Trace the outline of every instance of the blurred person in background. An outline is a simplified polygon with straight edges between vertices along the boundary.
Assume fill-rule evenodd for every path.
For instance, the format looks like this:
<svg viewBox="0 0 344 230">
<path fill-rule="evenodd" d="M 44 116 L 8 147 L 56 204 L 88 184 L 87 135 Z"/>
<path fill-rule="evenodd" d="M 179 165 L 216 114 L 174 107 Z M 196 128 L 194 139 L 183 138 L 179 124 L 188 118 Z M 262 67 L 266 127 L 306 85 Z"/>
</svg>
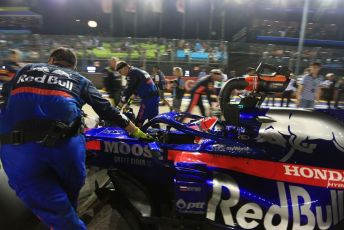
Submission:
<svg viewBox="0 0 344 230">
<path fill-rule="evenodd" d="M 301 108 L 314 108 L 315 102 L 319 100 L 320 94 L 320 88 L 319 86 L 323 80 L 323 78 L 319 73 L 321 68 L 321 64 L 319 62 L 315 62 L 311 64 L 309 69 L 310 73 L 303 76 L 297 91 L 297 101 L 296 105 Z"/>
<path fill-rule="evenodd" d="M 292 75 L 288 84 L 288 85 L 282 94 L 282 96 L 280 106 L 283 107 L 285 97 L 287 99 L 286 106 L 287 107 L 289 107 L 290 102 L 293 94 L 297 89 L 297 85 L 294 74 Z"/>
<path fill-rule="evenodd" d="M 228 78 L 229 79 L 237 77 L 237 74 L 235 70 L 231 70 L 229 73 Z"/>
<path fill-rule="evenodd" d="M 221 89 L 224 84 L 228 79 L 228 75 L 224 73 L 223 72 L 222 68 L 221 70 L 223 74 L 222 73 L 222 77 L 221 81 L 215 81 L 214 83 L 214 87 L 216 95 L 219 95 Z"/>
<path fill-rule="evenodd" d="M 256 72 L 255 68 L 251 67 L 248 67 L 246 71 L 246 74 L 243 76 L 256 76 Z"/>
<path fill-rule="evenodd" d="M 116 65 L 119 60 L 118 58 L 114 57 L 112 57 L 109 61 L 109 66 L 104 69 L 103 72 L 104 76 L 103 79 L 103 83 L 107 92 L 108 93 L 110 98 L 114 100 L 113 106 L 114 104 L 115 106 L 120 102 L 122 89 L 122 77 L 116 70 Z"/>
<path fill-rule="evenodd" d="M 20 68 L 19 61 L 20 63 L 21 57 L 21 53 L 19 50 L 11 49 L 10 48 L 8 56 L 8 60 L 4 61 L 4 62 L 0 69 L 0 85 L 2 86 L 1 95 L 3 101 L 7 101 L 7 99 L 9 95 L 11 87 L 11 82 L 10 82 L 14 77 Z"/>
<path fill-rule="evenodd" d="M 325 77 L 325 81 L 324 81 L 319 85 L 321 86 L 323 90 L 322 91 L 324 95 L 324 97 L 327 102 L 328 109 L 332 108 L 331 107 L 331 102 L 334 98 L 336 81 L 336 78 L 334 73 L 327 73 Z"/>
<path fill-rule="evenodd" d="M 54 50 L 50 55 L 48 63 L 30 64 L 20 69 L 13 81 L 11 92 L 8 102 L 0 117 L 0 133 L 1 143 L 0 156 L 5 171 L 9 179 L 9 185 L 15 190 L 17 195 L 36 216 L 52 229 L 56 230 L 77 229 L 86 229 L 85 223 L 77 216 L 77 202 L 80 189 L 84 184 L 86 175 L 85 162 L 85 139 L 83 135 L 82 106 L 86 103 L 90 105 L 102 120 L 106 120 L 111 124 L 124 128 L 133 137 L 151 140 L 151 137 L 145 134 L 131 122 L 102 96 L 91 81 L 74 71 L 78 59 L 72 50 L 60 47 Z"/>
<path fill-rule="evenodd" d="M 207 75 L 206 70 L 205 68 L 202 68 L 198 75 L 198 78 L 201 78 Z"/>
<path fill-rule="evenodd" d="M 344 77 L 342 77 L 336 82 L 335 87 L 335 92 L 336 90 L 335 97 L 335 102 L 334 106 L 335 108 L 339 108 L 339 101 L 340 103 L 344 95 Z"/>
<path fill-rule="evenodd" d="M 166 89 L 166 82 L 164 73 L 162 72 L 158 66 L 154 66 L 152 72 L 153 77 L 152 78 L 155 84 L 158 88 L 159 90 L 159 94 L 160 98 L 162 101 L 162 105 L 167 105 L 172 111 L 172 108 L 168 101 L 165 99 L 164 92 Z"/>
<path fill-rule="evenodd" d="M 141 99 L 141 103 L 139 111 L 136 120 L 136 125 L 141 128 L 143 124 L 147 119 L 149 120 L 153 118 L 159 114 L 159 102 L 160 100 L 159 95 L 159 91 L 157 87 L 152 79 L 149 74 L 145 71 L 130 65 L 123 61 L 119 61 L 116 66 L 116 70 L 122 75 L 127 77 L 127 86 L 122 93 L 121 101 L 118 105 L 119 108 L 122 108 L 128 101 L 133 94 L 138 95 Z"/>
<path fill-rule="evenodd" d="M 210 75 L 208 75 L 198 80 L 198 81 L 193 87 L 191 90 L 191 100 L 186 111 L 185 112 L 191 113 L 193 109 L 197 104 L 200 110 L 200 111 L 203 116 L 206 116 L 206 114 L 202 99 L 202 95 L 206 95 L 210 106 L 210 110 L 213 110 L 211 97 L 211 93 L 212 94 L 216 92 L 213 92 L 214 84 L 215 81 L 221 81 L 223 77 L 222 75 L 222 71 L 219 69 L 214 69 L 210 71 Z"/>
<path fill-rule="evenodd" d="M 273 107 L 275 106 L 275 102 L 276 94 L 274 93 L 266 93 L 266 100 L 265 98 L 266 102 L 265 102 L 267 107 L 268 106 L 269 106 L 271 100 L 272 104 L 272 108 Z"/>
<path fill-rule="evenodd" d="M 183 75 L 183 71 L 181 67 L 174 67 L 173 70 L 173 75 L 177 77 L 177 78 L 173 83 L 173 105 L 173 111 L 180 112 L 180 110 L 185 91 L 185 81 L 182 79 Z"/>
</svg>

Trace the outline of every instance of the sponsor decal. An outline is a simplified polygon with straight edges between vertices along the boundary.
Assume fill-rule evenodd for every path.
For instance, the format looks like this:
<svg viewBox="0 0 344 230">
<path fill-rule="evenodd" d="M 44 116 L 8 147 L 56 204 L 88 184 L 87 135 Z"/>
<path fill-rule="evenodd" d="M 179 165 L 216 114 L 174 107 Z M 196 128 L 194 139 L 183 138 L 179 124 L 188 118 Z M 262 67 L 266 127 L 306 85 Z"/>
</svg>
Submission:
<svg viewBox="0 0 344 230">
<path fill-rule="evenodd" d="M 67 89 L 70 91 L 71 91 L 73 87 L 73 83 L 70 81 L 69 80 L 60 78 L 56 76 L 50 76 L 46 74 L 45 74 L 42 76 L 32 76 L 25 74 L 21 75 L 20 75 L 17 81 L 17 84 L 30 82 L 34 82 L 38 83 L 54 85 L 58 85 Z"/>
<path fill-rule="evenodd" d="M 251 149 L 249 147 L 245 146 L 230 146 L 218 144 L 216 144 L 211 146 L 211 151 L 228 152 L 247 152 Z"/>
<path fill-rule="evenodd" d="M 151 167 L 152 165 L 152 163 L 151 162 L 144 159 L 139 158 L 125 157 L 118 156 L 114 156 L 113 161 L 118 164 L 125 164 L 138 166 Z"/>
<path fill-rule="evenodd" d="M 279 203 L 271 204 L 267 207 L 262 207 L 258 204 L 253 202 L 242 204 L 242 200 L 240 194 L 240 189 L 236 181 L 229 175 L 217 172 L 214 172 L 213 179 L 213 190 L 212 195 L 208 203 L 207 208 L 206 218 L 215 221 L 220 214 L 226 225 L 234 227 L 239 227 L 243 229 L 250 229 L 263 228 L 268 230 L 305 229 L 329 229 L 344 219 L 344 208 L 343 191 L 331 190 L 324 191 L 329 196 L 328 204 L 324 205 L 317 205 L 319 203 L 313 199 L 305 188 L 299 186 L 287 185 L 282 182 L 277 182 L 277 186 Z M 223 196 L 224 189 L 228 191 L 230 195 Z M 265 199 L 261 196 L 260 201 Z"/>
<path fill-rule="evenodd" d="M 202 188 L 200 187 L 184 186 L 179 186 L 179 191 L 184 192 L 201 192 L 202 190 Z"/>
<path fill-rule="evenodd" d="M 150 167 L 154 164 L 150 161 L 153 156 L 151 151 L 148 145 L 143 145 L 136 143 L 130 144 L 123 142 L 104 141 L 96 140 L 91 140 L 86 142 L 86 149 L 89 151 L 93 150 L 97 151 L 101 151 L 107 154 L 109 153 L 113 154 L 113 161 L 118 164 L 127 164 L 139 166 L 148 166 Z M 162 160 L 164 156 L 161 155 L 157 156 L 157 160 Z M 93 155 L 97 155 L 94 152 Z M 154 153 L 157 154 L 159 153 Z"/>
<path fill-rule="evenodd" d="M 293 180 L 299 181 L 306 180 L 314 180 L 315 184 L 316 183 L 322 184 L 324 187 L 333 188 L 344 188 L 344 171 L 342 170 L 332 169 L 328 169 L 313 167 L 306 166 L 290 165 L 285 164 L 283 165 L 284 169 L 284 175 L 293 178 Z"/>
<path fill-rule="evenodd" d="M 336 169 L 323 168 L 311 166 L 307 166 L 292 164 L 288 164 L 280 162 L 276 162 L 243 158 L 235 157 L 217 154 L 193 152 L 189 152 L 173 150 L 168 150 L 168 159 L 176 163 L 181 162 L 195 162 L 204 163 L 209 166 L 225 169 L 263 178 L 279 181 L 289 182 L 298 184 L 302 184 L 320 187 L 339 189 L 344 187 L 344 170 Z"/>
<path fill-rule="evenodd" d="M 180 198 L 176 203 L 176 207 L 178 211 L 178 212 L 183 213 L 197 214 L 201 214 L 204 213 L 205 208 L 206 204 L 205 202 L 185 202 L 184 199 Z"/>
<path fill-rule="evenodd" d="M 148 159 L 152 158 L 152 154 L 150 150 L 148 145 L 143 146 L 139 144 L 130 144 L 123 142 L 114 142 L 104 141 L 103 144 L 103 148 L 104 152 L 125 155 L 130 155 L 135 157 L 139 157 L 148 158 Z"/>
<path fill-rule="evenodd" d="M 153 164 L 151 160 L 153 156 L 151 150 L 150 150 L 148 145 L 142 145 L 137 143 L 133 144 L 129 144 L 124 142 L 115 142 L 105 141 L 104 143 L 103 141 L 103 146 L 102 150 L 106 153 L 110 153 L 114 154 L 114 155 L 113 159 L 115 163 L 120 164 L 127 164 L 131 165 L 151 167 Z M 163 156 L 161 155 L 157 157 L 158 160 L 162 160 Z"/>
</svg>

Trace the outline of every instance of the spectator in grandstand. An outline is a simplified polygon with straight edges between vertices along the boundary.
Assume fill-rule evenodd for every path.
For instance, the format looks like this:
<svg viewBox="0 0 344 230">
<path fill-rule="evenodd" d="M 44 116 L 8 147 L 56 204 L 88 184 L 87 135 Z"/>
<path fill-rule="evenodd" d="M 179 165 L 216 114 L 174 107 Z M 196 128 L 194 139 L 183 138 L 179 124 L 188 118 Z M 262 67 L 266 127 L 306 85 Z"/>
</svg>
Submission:
<svg viewBox="0 0 344 230">
<path fill-rule="evenodd" d="M 286 106 L 286 107 L 290 107 L 289 106 L 291 99 L 291 98 L 293 94 L 296 90 L 297 88 L 297 84 L 295 78 L 294 80 L 294 76 L 292 77 L 291 77 L 287 87 L 286 88 L 282 94 L 282 96 L 280 106 L 283 107 L 285 97 L 287 99 Z"/>
<path fill-rule="evenodd" d="M 340 108 L 339 107 L 338 105 L 344 95 L 344 77 L 341 77 L 337 82 L 335 85 L 336 94 L 335 95 L 335 103 L 334 107 L 336 108 Z"/>
<path fill-rule="evenodd" d="M 212 106 L 211 94 L 215 93 L 212 89 L 215 81 L 221 81 L 222 79 L 222 71 L 219 69 L 214 69 L 210 71 L 210 75 L 208 75 L 198 80 L 198 81 L 191 90 L 191 100 L 186 112 L 191 113 L 194 107 L 194 106 L 198 105 L 201 113 L 204 116 L 206 116 L 205 109 L 203 105 L 202 99 L 202 95 L 207 95 L 207 97 L 210 107 L 211 111 L 213 109 Z"/>
<path fill-rule="evenodd" d="M 156 86 L 158 87 L 159 91 L 159 95 L 163 105 L 167 105 L 170 109 L 171 111 L 172 109 L 172 108 L 168 101 L 165 99 L 164 92 L 166 88 L 166 84 L 165 77 L 164 73 L 162 72 L 158 66 L 154 66 L 152 72 L 153 77 L 152 78 Z"/>
<path fill-rule="evenodd" d="M 113 99 L 114 103 L 112 103 L 116 106 L 120 101 L 122 88 L 122 77 L 116 70 L 116 65 L 119 59 L 116 57 L 112 57 L 109 61 L 109 66 L 104 69 L 103 72 L 103 83 L 107 92 L 108 93 L 110 98 Z"/>
<path fill-rule="evenodd" d="M 0 68 L 0 85 L 2 85 L 1 96 L 3 101 L 7 101 L 7 99 L 10 93 L 11 87 L 11 82 L 9 82 L 13 79 L 20 67 L 19 63 L 21 59 L 21 53 L 19 50 L 11 49 L 9 52 L 8 60 L 4 62 L 2 68 Z"/>
<path fill-rule="evenodd" d="M 303 77 L 298 88 L 297 93 L 297 106 L 303 108 L 314 108 L 315 102 L 319 100 L 320 93 L 320 89 L 319 84 L 323 81 L 323 77 L 319 74 L 321 68 L 321 64 L 319 62 L 315 62 L 310 65 L 310 73 L 304 76 Z"/>
<path fill-rule="evenodd" d="M 322 87 L 322 91 L 324 95 L 324 97 L 327 102 L 328 109 L 332 108 L 331 107 L 331 102 L 334 98 L 335 89 L 336 81 L 335 74 L 333 73 L 327 73 L 325 77 L 325 81 L 324 81 L 319 85 Z"/>
<path fill-rule="evenodd" d="M 174 67 L 173 70 L 173 75 L 177 77 L 177 78 L 173 83 L 173 105 L 173 111 L 180 112 L 181 105 L 183 97 L 184 97 L 185 89 L 185 83 L 183 79 L 182 80 L 183 75 L 183 71 L 182 68 L 178 67 Z"/>
<path fill-rule="evenodd" d="M 137 116 L 136 121 L 137 126 L 141 127 L 145 121 L 153 118 L 159 114 L 159 92 L 157 87 L 154 83 L 149 74 L 145 71 L 135 67 L 131 66 L 127 63 L 123 61 L 119 61 L 116 66 L 116 70 L 123 76 L 127 76 L 127 86 L 122 93 L 122 97 L 118 107 L 121 108 L 127 103 L 129 99 L 133 94 L 137 94 L 141 99 L 141 105 Z"/>
</svg>

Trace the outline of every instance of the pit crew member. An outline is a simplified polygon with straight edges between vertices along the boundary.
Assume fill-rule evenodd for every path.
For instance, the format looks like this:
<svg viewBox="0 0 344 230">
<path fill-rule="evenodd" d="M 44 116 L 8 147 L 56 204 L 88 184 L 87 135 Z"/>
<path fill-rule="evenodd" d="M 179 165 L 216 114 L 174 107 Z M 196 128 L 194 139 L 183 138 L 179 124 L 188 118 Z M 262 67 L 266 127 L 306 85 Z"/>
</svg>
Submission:
<svg viewBox="0 0 344 230">
<path fill-rule="evenodd" d="M 92 106 L 101 119 L 106 120 L 110 123 L 126 129 L 132 136 L 140 138 L 149 138 L 106 100 L 101 95 L 92 83 L 74 70 L 77 62 L 76 56 L 72 50 L 65 48 L 58 48 L 51 53 L 47 64 L 30 64 L 23 67 L 14 78 L 11 93 L 6 106 L 2 112 L 0 119 L 1 148 L 0 155 L 5 171 L 9 179 L 9 184 L 19 197 L 33 212 L 40 219 L 52 229 L 57 230 L 86 229 L 85 225 L 79 218 L 76 211 L 78 194 L 85 181 L 85 140 L 82 134 L 82 106 L 86 103 Z"/>
<path fill-rule="evenodd" d="M 166 82 L 164 73 L 160 70 L 160 67 L 154 65 L 152 73 L 152 78 L 157 87 L 158 87 L 160 99 L 162 100 L 162 104 L 165 105 L 167 105 L 170 109 L 172 112 L 172 107 L 169 102 L 165 99 L 164 92 L 166 88 Z"/>
<path fill-rule="evenodd" d="M 140 107 L 139 112 L 136 119 L 136 126 L 141 127 L 145 121 L 153 118 L 159 114 L 159 93 L 158 89 L 151 78 L 149 74 L 145 71 L 135 67 L 131 66 L 127 63 L 123 61 L 117 63 L 116 69 L 121 75 L 126 76 L 128 82 L 127 86 L 123 92 L 121 101 L 117 107 L 121 108 L 127 103 L 129 99 L 133 94 L 137 94 L 141 99 L 141 103 Z"/>
<path fill-rule="evenodd" d="M 116 65 L 119 60 L 118 58 L 114 57 L 112 57 L 109 61 L 109 66 L 105 68 L 103 72 L 104 76 L 103 81 L 105 88 L 108 93 L 110 98 L 114 100 L 114 104 L 115 106 L 120 102 L 122 87 L 122 80 L 120 75 L 115 69 Z"/>
<path fill-rule="evenodd" d="M 214 69 L 210 71 L 210 75 L 203 77 L 199 80 L 198 81 L 191 90 L 191 100 L 186 112 L 191 113 L 193 109 L 196 105 L 198 105 L 201 113 L 203 116 L 206 116 L 205 111 L 202 100 L 202 95 L 207 95 L 207 99 L 209 103 L 210 107 L 211 110 L 212 108 L 211 94 L 214 93 L 212 90 L 215 81 L 222 81 L 222 71 L 218 69 Z"/>
</svg>

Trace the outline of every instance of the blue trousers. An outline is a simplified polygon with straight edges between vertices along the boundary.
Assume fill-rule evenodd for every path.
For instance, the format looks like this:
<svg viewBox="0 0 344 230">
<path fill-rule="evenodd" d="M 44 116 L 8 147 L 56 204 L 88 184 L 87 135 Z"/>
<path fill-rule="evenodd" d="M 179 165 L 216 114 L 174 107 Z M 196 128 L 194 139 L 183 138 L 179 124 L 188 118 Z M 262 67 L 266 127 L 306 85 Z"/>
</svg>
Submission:
<svg viewBox="0 0 344 230">
<path fill-rule="evenodd" d="M 49 148 L 36 143 L 30 142 L 20 145 L 2 145 L 0 151 L 0 155 L 4 169 L 9 179 L 9 185 L 15 190 L 17 195 L 35 215 L 39 218 L 53 230 L 77 230 L 86 229 L 85 225 L 79 218 L 76 212 L 78 194 L 85 181 L 86 174 L 85 163 L 85 141 L 82 135 L 60 141 L 59 147 Z"/>
<path fill-rule="evenodd" d="M 148 119 L 149 120 L 153 118 L 159 114 L 159 103 L 160 99 L 157 95 L 157 97 L 153 97 L 148 99 L 142 99 L 141 104 L 136 121 L 136 125 L 139 127 L 141 127 L 145 121 L 146 120 Z"/>
</svg>

